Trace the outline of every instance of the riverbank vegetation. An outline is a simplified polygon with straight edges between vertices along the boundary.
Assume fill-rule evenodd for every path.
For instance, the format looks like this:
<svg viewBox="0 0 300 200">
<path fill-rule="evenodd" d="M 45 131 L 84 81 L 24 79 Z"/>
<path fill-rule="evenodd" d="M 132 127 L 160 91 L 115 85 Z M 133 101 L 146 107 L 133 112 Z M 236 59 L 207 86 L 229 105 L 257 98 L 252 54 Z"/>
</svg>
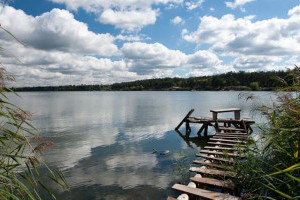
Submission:
<svg viewBox="0 0 300 200">
<path fill-rule="evenodd" d="M 14 77 L 10 74 L 8 74 L 4 68 L 0 68 L 0 200 L 15 200 L 24 199 L 29 200 L 41 199 L 41 193 L 46 193 L 48 197 L 55 199 L 54 195 L 48 188 L 49 183 L 53 182 L 67 189 L 68 185 L 61 171 L 57 169 L 51 170 L 41 158 L 41 154 L 54 143 L 50 141 L 43 141 L 43 139 L 34 133 L 35 129 L 30 123 L 32 114 L 31 113 L 20 108 L 11 103 L 7 95 L 8 92 L 14 92 L 5 85 L 10 82 L 14 82 Z M 2 30 L 22 44 L 14 35 L 0 25 L 0 29 Z M 5 49 L 1 46 L 0 46 L 0 52 Z"/>
<path fill-rule="evenodd" d="M 286 87 L 277 91 L 277 100 L 272 107 L 264 106 L 257 108 L 267 120 L 267 123 L 259 126 L 260 132 L 257 134 L 255 139 L 251 139 L 250 144 L 245 152 L 246 154 L 246 159 L 238 160 L 232 170 L 236 171 L 239 176 L 236 183 L 240 188 L 245 198 L 256 199 L 300 199 L 300 148 L 299 150 L 300 142 L 300 69 L 296 67 L 291 75 L 292 79 L 287 80 L 281 79 L 282 84 Z"/>
<path fill-rule="evenodd" d="M 149 90 L 158 91 L 166 91 L 173 90 L 184 91 L 195 90 L 204 91 L 234 90 L 238 91 L 245 90 L 261 90 L 270 91 L 275 90 L 282 86 L 280 79 L 288 80 L 291 85 L 293 76 L 293 70 L 288 70 L 286 71 L 278 71 L 256 72 L 230 72 L 223 74 L 208 76 L 185 78 L 169 78 L 155 79 L 141 80 L 129 82 L 116 83 L 109 85 L 77 85 L 55 86 L 28 87 L 14 88 L 15 91 L 151 91 Z"/>
</svg>

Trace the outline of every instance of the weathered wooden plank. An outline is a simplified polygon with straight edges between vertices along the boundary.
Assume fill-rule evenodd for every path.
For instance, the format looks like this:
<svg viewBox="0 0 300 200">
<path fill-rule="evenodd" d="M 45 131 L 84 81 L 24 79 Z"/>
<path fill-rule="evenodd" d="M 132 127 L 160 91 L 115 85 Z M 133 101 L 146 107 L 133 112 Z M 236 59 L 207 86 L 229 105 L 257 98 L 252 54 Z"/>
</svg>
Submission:
<svg viewBox="0 0 300 200">
<path fill-rule="evenodd" d="M 210 140 L 223 142 L 236 143 L 247 143 L 245 141 L 237 140 L 222 139 L 216 138 L 210 138 Z"/>
<path fill-rule="evenodd" d="M 194 164 L 198 164 L 204 166 L 216 168 L 221 169 L 226 169 L 226 167 L 224 166 L 213 163 L 210 163 L 198 160 L 194 160 L 193 162 Z"/>
<path fill-rule="evenodd" d="M 189 187 L 184 185 L 178 184 L 174 184 L 172 188 L 173 189 L 186 193 L 200 197 L 212 200 L 218 199 L 235 200 L 240 200 L 241 198 L 226 194 L 202 189 Z"/>
<path fill-rule="evenodd" d="M 245 156 L 234 153 L 221 152 L 213 151 L 205 150 L 201 150 L 200 153 L 205 153 L 211 155 L 224 155 L 226 158 L 226 156 L 231 157 L 243 157 Z"/>
<path fill-rule="evenodd" d="M 239 139 L 239 138 L 243 140 L 245 140 L 249 137 L 245 135 L 231 135 L 221 134 L 223 135 L 219 134 L 218 135 L 214 135 L 213 138 L 222 138 L 235 139 Z"/>
<path fill-rule="evenodd" d="M 205 158 L 209 160 L 212 160 L 221 162 L 234 163 L 234 161 L 230 159 L 220 158 L 212 157 L 202 154 L 196 154 L 197 157 L 200 157 Z"/>
<path fill-rule="evenodd" d="M 175 129 L 176 130 L 178 130 L 182 124 L 186 121 L 186 117 L 187 119 L 194 111 L 194 109 L 191 109 L 188 113 L 178 125 Z"/>
<path fill-rule="evenodd" d="M 247 139 L 247 137 L 233 136 L 222 136 L 216 135 L 218 136 L 213 136 L 213 138 L 220 139 L 237 140 L 246 141 Z"/>
<path fill-rule="evenodd" d="M 236 147 L 240 146 L 243 147 L 246 145 L 242 145 L 238 143 L 232 144 L 234 143 L 229 143 L 215 142 L 208 142 L 208 144 L 216 145 L 223 146 L 238 146 Z"/>
<path fill-rule="evenodd" d="M 219 113 L 226 112 L 241 111 L 241 109 L 239 108 L 229 108 L 225 109 L 218 109 L 210 110 L 210 112 L 215 112 Z"/>
<path fill-rule="evenodd" d="M 192 172 L 200 173 L 203 174 L 212 175 L 226 177 L 235 177 L 236 175 L 236 173 L 228 171 L 219 170 L 213 169 L 206 169 L 195 167 L 191 167 L 189 170 Z"/>
<path fill-rule="evenodd" d="M 221 135 L 236 136 L 248 136 L 248 134 L 246 133 L 230 133 L 216 132 L 215 135 Z"/>
<path fill-rule="evenodd" d="M 212 185 L 212 186 L 224 188 L 234 190 L 235 186 L 235 184 L 234 183 L 230 181 L 226 181 L 210 178 L 191 177 L 190 180 L 194 182 L 208 185 Z"/>
<path fill-rule="evenodd" d="M 205 146 L 204 149 L 220 150 L 224 151 L 222 150 L 229 151 L 236 151 L 239 149 L 237 148 L 222 147 L 219 147 L 209 146 Z"/>
<path fill-rule="evenodd" d="M 218 130 L 229 131 L 241 131 L 246 132 L 246 129 L 237 128 L 233 127 L 228 127 L 220 126 L 219 125 Z"/>
</svg>

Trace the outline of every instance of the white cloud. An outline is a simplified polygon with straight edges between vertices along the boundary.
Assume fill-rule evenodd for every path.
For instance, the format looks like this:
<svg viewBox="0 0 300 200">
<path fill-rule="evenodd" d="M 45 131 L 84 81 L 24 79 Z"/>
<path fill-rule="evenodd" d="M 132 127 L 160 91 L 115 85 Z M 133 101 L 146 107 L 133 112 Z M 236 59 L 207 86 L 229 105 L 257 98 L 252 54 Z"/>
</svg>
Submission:
<svg viewBox="0 0 300 200">
<path fill-rule="evenodd" d="M 149 9 L 140 10 L 126 11 L 115 11 L 111 9 L 108 9 L 101 13 L 101 14 L 98 19 L 101 23 L 106 24 L 112 24 L 117 28 L 118 28 L 129 31 L 134 31 L 139 30 L 143 27 L 147 25 L 154 24 L 156 20 L 156 16 L 158 15 L 158 11 Z"/>
<path fill-rule="evenodd" d="M 194 1 L 190 1 L 186 2 L 186 6 L 188 10 L 193 10 L 197 8 L 202 6 L 202 4 L 206 1 L 204 0 L 192 0 Z"/>
<path fill-rule="evenodd" d="M 225 2 L 226 6 L 232 9 L 234 9 L 238 7 L 241 7 L 243 10 L 242 6 L 248 3 L 255 1 L 256 0 L 234 0 L 234 2 Z"/>
<path fill-rule="evenodd" d="M 297 17 L 298 16 L 299 18 L 300 12 L 300 5 L 297 6 L 288 11 L 288 15 L 291 16 L 293 16 Z"/>
<path fill-rule="evenodd" d="M 158 10 L 154 9 L 153 6 L 158 5 L 170 5 L 179 4 L 183 2 L 183 0 L 114 0 L 110 1 L 104 0 L 51 0 L 52 2 L 64 4 L 71 10 L 76 10 L 82 8 L 89 13 L 94 13 L 97 17 L 99 22 L 112 25 L 124 31 L 138 31 L 145 26 L 156 23 L 156 18 L 158 14 Z"/>
<path fill-rule="evenodd" d="M 239 71 L 240 70 L 246 71 L 253 70 L 251 71 L 260 70 L 266 70 L 269 68 L 273 69 L 275 65 L 276 67 L 276 63 L 278 63 L 282 61 L 282 59 L 281 57 L 273 56 L 239 56 L 234 60 L 232 64 L 235 69 Z"/>
<path fill-rule="evenodd" d="M 110 56 L 119 54 L 117 46 L 114 43 L 114 37 L 109 34 L 97 34 L 88 30 L 87 25 L 74 19 L 73 14 L 66 10 L 54 9 L 39 16 L 35 17 L 26 14 L 21 10 L 17 10 L 9 6 L 0 6 L 0 15 L 2 26 L 15 33 L 18 38 L 27 45 L 38 49 L 47 50 L 59 50 L 65 52 L 90 54 L 95 55 Z M 9 37 L 2 32 L 3 39 Z"/>
<path fill-rule="evenodd" d="M 174 70 L 180 68 L 194 68 L 201 69 L 209 68 L 213 71 L 215 67 L 222 63 L 216 55 L 208 51 L 202 50 L 188 55 L 178 50 L 171 50 L 159 43 L 150 44 L 142 43 L 126 43 L 121 49 L 127 63 L 131 63 L 128 65 L 130 70 L 139 74 L 154 74 L 162 73 L 164 76 L 169 75 L 161 72 L 164 71 L 171 70 L 170 73 Z"/>
<path fill-rule="evenodd" d="M 211 16 L 206 16 L 202 17 L 198 29 L 194 32 L 190 33 L 186 31 L 182 33 L 184 39 L 190 42 L 197 43 L 198 45 L 205 44 L 210 44 L 213 51 L 226 55 L 255 55 L 278 56 L 286 56 L 300 54 L 300 34 L 298 30 L 300 29 L 300 18 L 293 15 L 287 19 L 272 18 L 267 20 L 252 22 L 253 17 L 237 18 L 237 19 L 232 15 L 225 15 L 219 19 Z M 291 10 L 290 13 L 294 13 Z"/>
<path fill-rule="evenodd" d="M 183 19 L 179 16 L 177 16 L 171 20 L 171 24 L 172 23 L 175 25 L 182 23 L 184 23 Z"/>
</svg>

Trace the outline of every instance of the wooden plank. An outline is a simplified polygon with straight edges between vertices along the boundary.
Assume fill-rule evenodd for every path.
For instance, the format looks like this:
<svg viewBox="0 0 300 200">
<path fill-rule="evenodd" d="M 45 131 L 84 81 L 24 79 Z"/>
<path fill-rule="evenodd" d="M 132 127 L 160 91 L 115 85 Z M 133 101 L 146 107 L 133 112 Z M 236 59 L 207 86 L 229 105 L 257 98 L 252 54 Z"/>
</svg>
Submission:
<svg viewBox="0 0 300 200">
<path fill-rule="evenodd" d="M 248 134 L 246 133 L 230 133 L 216 132 L 215 135 L 229 135 L 227 136 L 231 135 L 229 136 L 236 136 L 234 135 L 241 136 L 248 136 Z"/>
<path fill-rule="evenodd" d="M 196 154 L 197 157 L 200 157 L 205 158 L 209 160 L 212 160 L 220 162 L 233 163 L 234 163 L 234 161 L 230 159 L 220 158 L 212 157 L 202 154 Z"/>
<path fill-rule="evenodd" d="M 239 108 L 229 108 L 225 109 L 218 109 L 210 110 L 210 112 L 215 112 L 219 113 L 226 112 L 241 111 L 241 109 Z"/>
<path fill-rule="evenodd" d="M 196 183 L 204 184 L 208 185 L 212 185 L 212 186 L 224 188 L 234 190 L 235 188 L 235 184 L 233 182 L 229 181 L 224 181 L 216 179 L 210 178 L 191 177 L 190 180 Z"/>
<path fill-rule="evenodd" d="M 216 145 L 223 146 L 238 146 L 245 147 L 245 145 L 242 145 L 238 143 L 232 144 L 233 143 L 228 143 L 214 142 L 208 142 L 208 144 Z"/>
<path fill-rule="evenodd" d="M 191 109 L 188 113 L 178 125 L 175 129 L 176 130 L 178 130 L 182 124 L 186 121 L 186 117 L 187 119 L 194 111 L 194 109 Z"/>
<path fill-rule="evenodd" d="M 217 147 L 209 146 L 205 146 L 204 149 L 220 150 L 224 151 L 222 150 L 229 151 L 235 151 L 239 150 L 236 148 L 222 147 Z"/>
<path fill-rule="evenodd" d="M 226 169 L 226 167 L 224 166 L 213 163 L 210 163 L 198 160 L 194 160 L 193 162 L 194 164 L 198 164 L 204 166 L 217 168 L 222 169 Z"/>
<path fill-rule="evenodd" d="M 198 188 L 194 188 L 179 184 L 174 184 L 172 188 L 173 189 L 186 193 L 200 197 L 212 200 L 218 199 L 235 200 L 241 200 L 241 198 L 227 194 L 211 191 Z"/>
<path fill-rule="evenodd" d="M 232 139 L 239 138 L 246 139 L 250 136 L 246 135 L 229 135 L 228 133 L 228 136 L 225 132 L 224 134 L 216 134 L 212 137 L 223 137 L 234 138 Z"/>
<path fill-rule="evenodd" d="M 233 179 L 236 175 L 236 173 L 228 171 L 219 170 L 213 169 L 205 169 L 196 167 L 192 167 L 189 169 L 192 173 L 193 172 L 204 174 L 217 176 L 228 177 L 233 177 Z"/>
<path fill-rule="evenodd" d="M 202 150 L 201 149 L 200 153 L 203 153 L 211 155 L 224 155 L 226 158 L 226 156 L 231 157 L 243 157 L 245 156 L 234 153 L 220 152 L 216 151 Z"/>
<path fill-rule="evenodd" d="M 238 135 L 232 136 L 228 136 L 224 134 L 225 135 L 214 135 L 213 138 L 228 139 L 238 139 L 245 140 L 249 137 L 247 136 L 236 136 Z"/>
<path fill-rule="evenodd" d="M 223 142 L 236 143 L 247 143 L 245 141 L 237 140 L 222 139 L 216 138 L 210 138 L 210 140 Z"/>
<path fill-rule="evenodd" d="M 219 125 L 218 130 L 229 131 L 241 131 L 246 132 L 246 129 L 242 129 L 233 127 L 228 127 L 220 126 Z"/>
</svg>

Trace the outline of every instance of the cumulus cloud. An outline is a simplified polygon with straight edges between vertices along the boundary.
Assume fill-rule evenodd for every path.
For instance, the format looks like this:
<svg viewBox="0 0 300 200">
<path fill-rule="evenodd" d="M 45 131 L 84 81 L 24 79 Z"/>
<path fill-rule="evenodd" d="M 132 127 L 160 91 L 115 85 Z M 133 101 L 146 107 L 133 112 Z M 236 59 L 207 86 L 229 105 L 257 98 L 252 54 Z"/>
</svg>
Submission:
<svg viewBox="0 0 300 200">
<path fill-rule="evenodd" d="M 225 2 L 226 6 L 232 9 L 234 9 L 238 7 L 241 7 L 246 4 L 252 2 L 256 0 L 234 0 L 234 2 Z"/>
<path fill-rule="evenodd" d="M 145 26 L 155 23 L 158 15 L 158 10 L 154 9 L 153 6 L 158 5 L 171 5 L 178 4 L 183 2 L 183 0 L 115 0 L 111 1 L 103 0 L 66 0 L 51 0 L 52 2 L 64 4 L 71 10 L 76 10 L 80 8 L 84 9 L 87 13 L 94 13 L 97 17 L 99 22 L 112 25 L 124 31 L 138 31 Z"/>
<path fill-rule="evenodd" d="M 184 23 L 183 19 L 179 16 L 175 16 L 177 17 L 174 17 L 171 21 L 172 24 L 176 25 L 182 23 Z"/>
<path fill-rule="evenodd" d="M 256 55 L 279 56 L 295 55 L 300 53 L 300 34 L 298 30 L 300 29 L 300 17 L 295 17 L 296 9 L 289 10 L 290 18 L 284 19 L 273 18 L 266 20 L 252 22 L 253 16 L 242 18 L 236 18 L 232 15 L 228 14 L 221 17 L 220 19 L 212 16 L 206 16 L 202 17 L 198 28 L 195 32 L 189 33 L 187 30 L 182 33 L 183 38 L 188 41 L 199 44 L 210 44 L 213 51 L 227 55 Z"/>
<path fill-rule="evenodd" d="M 11 32 L 16 33 L 17 37 L 28 46 L 38 49 L 47 50 L 59 50 L 65 52 L 90 54 L 95 55 L 110 56 L 119 54 L 117 46 L 114 43 L 114 37 L 109 34 L 97 34 L 88 30 L 87 25 L 74 19 L 74 16 L 69 11 L 58 9 L 54 9 L 39 16 L 35 17 L 26 14 L 21 10 L 17 10 L 9 6 L 0 6 L 0 17 L 2 20 L 2 26 L 10 30 Z M 1 33 L 2 38 L 7 38 L 7 34 Z"/>
<path fill-rule="evenodd" d="M 132 31 L 139 30 L 144 26 L 152 24 L 154 24 L 156 20 L 156 16 L 158 15 L 158 11 L 149 9 L 140 10 L 126 11 L 115 11 L 111 9 L 108 9 L 101 13 L 101 14 L 98 19 L 101 23 L 106 24 L 112 24 L 117 28 L 123 29 L 128 31 Z"/>
<path fill-rule="evenodd" d="M 269 68 L 273 69 L 275 65 L 276 67 L 276 63 L 278 63 L 282 61 L 282 59 L 281 57 L 273 56 L 239 56 L 234 60 L 232 64 L 235 69 L 239 71 L 240 70 L 247 71 L 251 70 L 252 71 L 261 70 L 265 70 Z"/>
<path fill-rule="evenodd" d="M 150 44 L 144 43 L 126 43 L 121 49 L 127 63 L 130 63 L 130 70 L 135 72 L 138 74 L 147 74 L 155 72 L 156 74 L 160 70 L 164 70 L 189 67 L 190 68 L 204 69 L 205 68 L 213 68 L 222 63 L 216 55 L 208 51 L 204 50 L 198 51 L 193 54 L 186 55 L 186 54 L 178 50 L 171 50 L 159 43 Z"/>
</svg>

